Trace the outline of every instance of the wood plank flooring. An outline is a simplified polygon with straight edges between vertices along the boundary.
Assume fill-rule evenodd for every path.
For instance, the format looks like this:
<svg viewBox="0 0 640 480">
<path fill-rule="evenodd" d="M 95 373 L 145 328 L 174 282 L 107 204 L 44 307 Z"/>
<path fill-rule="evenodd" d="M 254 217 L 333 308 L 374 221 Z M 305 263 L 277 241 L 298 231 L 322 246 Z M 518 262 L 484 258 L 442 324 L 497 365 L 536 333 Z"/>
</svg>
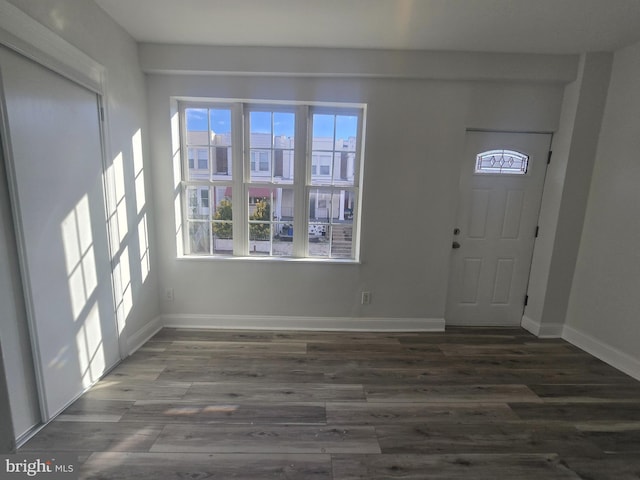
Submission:
<svg viewBox="0 0 640 480">
<path fill-rule="evenodd" d="M 83 479 L 230 479 L 345 480 L 431 479 L 640 480 L 640 383 L 561 340 L 537 339 L 521 329 L 495 328 L 449 328 L 446 333 L 350 333 L 215 331 L 164 329 L 35 436 L 20 452 L 70 452 L 78 454 Z"/>
</svg>

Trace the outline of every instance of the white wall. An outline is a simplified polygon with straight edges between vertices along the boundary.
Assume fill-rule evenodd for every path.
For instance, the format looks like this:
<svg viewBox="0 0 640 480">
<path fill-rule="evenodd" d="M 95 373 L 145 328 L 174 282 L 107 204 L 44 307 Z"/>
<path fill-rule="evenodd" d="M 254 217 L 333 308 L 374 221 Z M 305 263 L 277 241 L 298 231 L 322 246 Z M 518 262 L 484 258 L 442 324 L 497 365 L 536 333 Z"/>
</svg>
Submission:
<svg viewBox="0 0 640 480">
<path fill-rule="evenodd" d="M 390 322 L 407 318 L 444 318 L 452 230 L 456 212 L 459 165 L 466 127 L 528 131 L 552 131 L 556 129 L 563 88 L 559 83 L 479 82 L 357 78 L 319 78 L 148 74 L 147 81 L 152 155 L 157 216 L 161 288 L 174 288 L 174 302 L 163 302 L 163 313 L 170 314 L 385 318 Z M 363 200 L 361 265 L 348 265 L 176 259 L 176 247 L 170 138 L 170 102 L 172 96 L 318 101 L 364 102 L 368 104 Z M 372 304 L 360 305 L 360 290 L 372 291 Z"/>
<path fill-rule="evenodd" d="M 553 155 L 553 162 L 548 166 L 540 212 L 539 225 L 539 235 L 535 242 L 528 291 L 529 298 L 524 314 L 523 325 L 537 335 L 545 332 L 541 332 L 542 319 L 554 245 L 567 165 L 571 148 L 576 115 L 584 72 L 584 56 L 578 71 L 578 78 L 566 86 L 562 104 L 558 131 L 554 134 L 552 147 Z"/>
<path fill-rule="evenodd" d="M 251 76 L 267 74 L 281 76 L 300 75 L 310 77 L 337 78 L 335 77 L 452 80 L 469 79 L 478 81 L 555 82 L 566 83 L 574 80 L 579 55 L 515 54 L 471 52 L 415 51 L 341 48 L 337 49 L 321 48 L 213 46 L 175 45 L 143 43 L 139 45 L 141 65 L 144 72 L 158 74 L 182 73 L 199 74 L 232 75 L 241 74 Z"/>
<path fill-rule="evenodd" d="M 548 168 L 539 222 L 539 236 L 536 240 L 528 293 L 529 297 L 523 324 L 535 334 L 545 336 L 560 336 L 562 332 L 582 228 L 602 117 L 611 73 L 612 53 L 590 53 L 582 56 L 577 79 L 566 87 L 560 118 L 560 126 L 554 138 L 552 147 L 553 155 L 551 163 Z"/>
<path fill-rule="evenodd" d="M 638 298 L 638 287 L 640 283 L 640 216 L 637 211 L 640 200 L 640 136 L 638 132 L 640 113 L 640 92 L 637 81 L 640 76 L 640 43 L 619 51 L 615 54 L 610 86 L 601 131 L 582 236 L 566 319 L 565 337 L 588 349 L 593 353 L 640 378 L 640 332 Z"/>
<path fill-rule="evenodd" d="M 8 0 L 13 4 L 64 39 L 81 50 L 106 68 L 106 107 L 108 119 L 107 163 L 113 165 L 116 187 L 111 203 L 116 203 L 118 208 L 115 245 L 116 249 L 114 263 L 123 265 L 123 282 L 116 294 L 120 308 L 120 321 L 126 320 L 125 334 L 133 334 L 145 328 L 148 322 L 159 315 L 159 295 L 155 265 L 153 238 L 154 223 L 147 143 L 146 99 L 144 77 L 139 67 L 137 45 L 133 39 L 102 10 L 93 2 L 81 0 Z M 151 271 L 146 271 L 143 257 L 148 247 L 151 257 Z M 149 242 L 145 237 L 143 230 L 146 221 Z M 141 154 L 134 154 L 140 142 L 142 146 Z"/>
</svg>

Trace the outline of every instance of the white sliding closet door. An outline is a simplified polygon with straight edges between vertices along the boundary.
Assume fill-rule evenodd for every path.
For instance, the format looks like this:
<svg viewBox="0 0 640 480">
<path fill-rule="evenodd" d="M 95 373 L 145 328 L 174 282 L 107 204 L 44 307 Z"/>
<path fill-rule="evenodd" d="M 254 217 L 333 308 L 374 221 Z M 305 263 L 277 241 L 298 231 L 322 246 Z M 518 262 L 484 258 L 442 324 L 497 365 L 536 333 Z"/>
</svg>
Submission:
<svg viewBox="0 0 640 480">
<path fill-rule="evenodd" d="M 0 47 L 0 70 L 9 135 L 9 175 L 18 225 L 19 241 L 28 313 L 30 318 L 43 413 L 46 420 L 55 415 L 119 360 L 118 337 L 113 302 L 102 173 L 102 153 L 98 99 L 96 94 L 27 59 Z"/>
</svg>

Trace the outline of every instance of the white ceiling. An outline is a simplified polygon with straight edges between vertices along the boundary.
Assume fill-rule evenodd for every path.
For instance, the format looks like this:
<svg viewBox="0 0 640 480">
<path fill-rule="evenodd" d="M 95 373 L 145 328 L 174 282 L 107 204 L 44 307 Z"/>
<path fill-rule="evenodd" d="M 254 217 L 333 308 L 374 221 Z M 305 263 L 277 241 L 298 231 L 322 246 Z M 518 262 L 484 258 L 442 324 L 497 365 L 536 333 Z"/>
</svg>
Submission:
<svg viewBox="0 0 640 480">
<path fill-rule="evenodd" d="M 96 0 L 97 4 L 119 23 L 139 42 L 215 45 L 363 48 L 407 49 L 542 53 L 579 53 L 589 51 L 609 51 L 640 41 L 640 0 Z"/>
</svg>

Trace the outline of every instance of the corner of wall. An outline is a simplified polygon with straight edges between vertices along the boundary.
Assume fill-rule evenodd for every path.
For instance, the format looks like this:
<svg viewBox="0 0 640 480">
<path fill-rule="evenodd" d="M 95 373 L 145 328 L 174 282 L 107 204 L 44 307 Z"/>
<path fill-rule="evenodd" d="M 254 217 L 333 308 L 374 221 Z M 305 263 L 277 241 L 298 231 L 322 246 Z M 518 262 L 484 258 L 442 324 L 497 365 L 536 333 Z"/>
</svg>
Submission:
<svg viewBox="0 0 640 480">
<path fill-rule="evenodd" d="M 637 185 L 640 180 L 637 158 L 640 141 L 638 134 L 640 107 L 640 94 L 637 88 L 637 79 L 640 72 L 640 41 L 615 52 L 612 65 L 610 84 L 598 142 L 598 147 L 579 250 L 567 309 L 565 331 L 563 337 L 626 373 L 640 380 L 640 331 L 637 320 L 638 316 L 637 286 L 640 280 L 640 225 L 637 221 L 637 206 L 640 196 Z M 610 54 L 602 59 L 603 63 L 611 58 Z"/>
<path fill-rule="evenodd" d="M 526 314 L 540 332 L 548 332 L 558 337 L 565 320 L 585 215 L 593 168 L 596 156 L 599 136 L 608 90 L 612 61 L 611 53 L 588 53 L 581 57 L 579 72 L 576 81 L 566 87 L 559 130 L 554 138 L 552 163 L 549 167 L 540 217 L 541 237 L 536 240 L 530 283 L 530 298 L 535 304 L 527 308 Z"/>
<path fill-rule="evenodd" d="M 631 356 L 620 350 L 578 329 L 565 324 L 562 333 L 562 338 L 617 369 L 640 381 L 640 360 Z"/>
<path fill-rule="evenodd" d="M 126 351 L 126 356 L 132 355 L 159 331 L 163 328 L 162 316 L 157 316 L 142 327 L 136 331 L 132 332 L 127 336 Z"/>
</svg>

